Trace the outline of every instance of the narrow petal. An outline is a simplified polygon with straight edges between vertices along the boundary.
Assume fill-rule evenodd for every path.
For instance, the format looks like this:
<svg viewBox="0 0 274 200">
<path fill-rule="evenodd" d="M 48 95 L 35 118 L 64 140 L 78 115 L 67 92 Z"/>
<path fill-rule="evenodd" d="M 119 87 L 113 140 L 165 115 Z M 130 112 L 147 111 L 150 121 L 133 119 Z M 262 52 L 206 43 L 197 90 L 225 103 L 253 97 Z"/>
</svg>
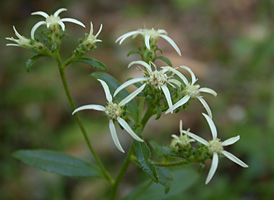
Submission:
<svg viewBox="0 0 274 200">
<path fill-rule="evenodd" d="M 14 29 L 15 34 L 19 39 L 23 37 L 18 33 L 18 32 L 15 27 L 14 25 L 13 27 L 13 31 Z"/>
<path fill-rule="evenodd" d="M 162 89 L 168 104 L 169 108 L 170 110 L 171 108 L 171 113 L 173 113 L 174 108 L 173 110 L 172 100 L 170 94 L 170 93 L 166 85 L 162 85 L 164 86 L 161 86 L 161 90 Z"/>
<path fill-rule="evenodd" d="M 152 72 L 151 66 L 147 63 L 143 61 L 134 61 L 130 63 L 129 63 L 128 67 L 129 69 L 132 65 L 136 64 L 139 64 L 143 66 L 150 72 Z"/>
<path fill-rule="evenodd" d="M 179 67 L 186 70 L 190 73 L 192 81 L 192 86 L 197 80 L 197 79 L 195 75 L 191 69 L 189 67 L 185 66 L 181 66 Z"/>
<path fill-rule="evenodd" d="M 150 42 L 149 44 L 150 36 L 149 35 L 145 35 L 145 44 L 148 50 L 149 49 L 150 51 Z"/>
<path fill-rule="evenodd" d="M 47 23 L 45 21 L 41 21 L 37 23 L 36 23 L 31 30 L 31 37 L 34 41 L 35 37 L 34 39 L 35 31 L 42 25 Z"/>
<path fill-rule="evenodd" d="M 160 34 L 168 35 L 167 34 L 166 30 L 162 29 L 158 29 L 157 32 Z"/>
<path fill-rule="evenodd" d="M 70 22 L 81 26 L 85 28 L 85 25 L 81 22 L 75 19 L 69 18 L 64 18 L 60 20 L 63 22 Z"/>
<path fill-rule="evenodd" d="M 207 176 L 205 184 L 208 184 L 214 175 L 217 169 L 219 160 L 218 155 L 216 152 L 214 152 L 211 166 L 208 176 Z"/>
<path fill-rule="evenodd" d="M 42 11 L 37 11 L 39 12 L 34 12 L 30 14 L 33 15 L 40 15 L 44 17 L 44 18 L 48 18 L 50 16 L 48 14 Z"/>
<path fill-rule="evenodd" d="M 202 112 L 203 115 L 206 119 L 210 127 L 213 138 L 214 139 L 218 138 L 217 137 L 217 132 L 216 127 L 212 119 L 207 115 L 203 113 Z"/>
<path fill-rule="evenodd" d="M 99 29 L 96 35 L 94 36 L 96 37 L 101 33 L 103 26 L 102 24 L 101 24 Z"/>
<path fill-rule="evenodd" d="M 202 144 L 203 144 L 207 146 L 210 144 L 204 139 L 199 136 L 198 136 L 195 134 L 188 131 L 183 130 L 182 132 L 189 136 L 190 137 L 194 139 Z"/>
<path fill-rule="evenodd" d="M 61 21 L 56 22 L 61 26 L 62 30 L 65 31 L 65 24 Z"/>
<path fill-rule="evenodd" d="M 115 96 L 122 90 L 130 85 L 131 85 L 135 83 L 145 81 L 149 79 L 147 78 L 141 77 L 143 78 L 135 78 L 127 81 L 121 85 L 115 90 L 114 95 Z"/>
<path fill-rule="evenodd" d="M 163 67 L 161 68 L 169 69 L 169 71 L 173 72 L 175 74 L 183 81 L 185 85 L 189 85 L 189 83 L 187 79 L 182 73 L 175 69 L 169 66 L 167 67 Z"/>
<path fill-rule="evenodd" d="M 107 86 L 106 82 L 102 81 L 104 80 L 98 79 L 97 80 L 101 82 L 99 83 L 101 83 L 105 93 L 107 101 L 110 102 L 112 102 L 113 98 L 112 100 L 112 96 L 109 89 L 108 84 Z"/>
<path fill-rule="evenodd" d="M 140 138 L 140 137 L 135 134 L 126 121 L 120 117 L 117 118 L 117 119 L 119 123 L 132 137 L 136 140 L 140 142 L 144 142 L 144 140 Z"/>
<path fill-rule="evenodd" d="M 173 110 L 174 110 L 183 105 L 187 102 L 189 101 L 190 97 L 191 96 L 187 95 L 183 97 L 183 98 L 173 105 Z M 167 113 L 166 114 L 170 112 L 170 110 L 169 110 L 165 112 Z"/>
<path fill-rule="evenodd" d="M 224 150 L 222 152 L 223 156 L 224 155 L 229 159 L 239 165 L 245 168 L 246 168 L 249 166 L 246 164 L 238 158 L 232 154 Z"/>
<path fill-rule="evenodd" d="M 120 106 L 124 106 L 125 104 L 129 102 L 134 98 L 145 88 L 146 84 L 146 83 L 144 84 L 140 87 L 125 98 L 119 103 Z"/>
<path fill-rule="evenodd" d="M 121 45 L 122 42 L 129 37 L 130 37 L 136 34 L 140 34 L 140 31 L 133 31 L 129 32 L 121 36 L 117 39 L 116 39 L 115 43 L 119 41 L 120 40 L 119 44 Z"/>
<path fill-rule="evenodd" d="M 210 118 L 212 118 L 212 113 L 207 103 L 204 99 L 203 97 L 199 96 L 197 98 L 201 103 L 206 110 Z"/>
<path fill-rule="evenodd" d="M 208 93 L 214 95 L 216 98 L 217 94 L 214 90 L 213 90 L 209 88 L 207 88 L 203 87 L 205 88 L 200 88 L 199 91 L 202 92 Z"/>
<path fill-rule="evenodd" d="M 240 138 L 239 134 L 238 136 L 230 138 L 222 142 L 222 146 L 226 146 L 231 145 L 237 142 Z"/>
<path fill-rule="evenodd" d="M 175 49 L 179 56 L 181 56 L 181 53 L 179 48 L 176 44 L 171 38 L 166 35 L 159 35 L 159 37 L 162 37 L 164 39 Z"/>
<path fill-rule="evenodd" d="M 179 80 L 173 79 L 169 79 L 168 82 L 172 83 L 178 86 L 179 87 L 181 87 L 181 82 L 177 81 Z"/>
<path fill-rule="evenodd" d="M 105 107 L 100 105 L 95 105 L 91 104 L 93 105 L 85 105 L 78 108 L 73 111 L 72 115 L 73 115 L 77 112 L 84 110 L 94 110 L 101 111 L 105 111 Z"/>
<path fill-rule="evenodd" d="M 9 43 L 10 44 L 6 44 L 6 46 L 19 46 L 19 44 L 15 44 Z"/>
<path fill-rule="evenodd" d="M 67 9 L 65 8 L 61 8 L 57 10 L 53 15 L 56 17 L 58 17 L 61 12 L 67 11 Z"/>
<path fill-rule="evenodd" d="M 125 152 L 121 146 L 119 140 L 117 136 L 116 130 L 112 119 L 111 121 L 110 119 L 109 123 L 109 127 L 111 134 L 113 140 L 115 145 L 118 149 L 119 150 L 123 153 L 125 153 Z"/>
</svg>

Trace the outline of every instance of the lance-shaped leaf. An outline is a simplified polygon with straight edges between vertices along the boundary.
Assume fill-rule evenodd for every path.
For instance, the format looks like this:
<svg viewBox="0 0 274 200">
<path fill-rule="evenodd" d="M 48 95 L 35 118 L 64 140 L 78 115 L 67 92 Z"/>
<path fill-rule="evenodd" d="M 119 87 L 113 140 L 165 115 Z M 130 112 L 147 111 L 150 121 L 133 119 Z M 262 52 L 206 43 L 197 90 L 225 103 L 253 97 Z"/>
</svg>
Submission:
<svg viewBox="0 0 274 200">
<path fill-rule="evenodd" d="M 141 167 L 146 174 L 151 178 L 152 178 L 153 181 L 159 183 L 158 176 L 155 165 L 150 161 L 151 153 L 149 148 L 145 142 L 139 142 L 135 140 L 134 139 L 134 144 L 135 152 L 137 159 L 141 166 Z"/>
<path fill-rule="evenodd" d="M 26 71 L 29 72 L 32 67 L 37 60 L 44 55 L 36 55 L 32 57 L 26 61 Z"/>
<path fill-rule="evenodd" d="M 23 162 L 31 166 L 36 167 L 43 170 L 61 175 L 74 177 L 91 178 L 91 177 L 104 178 L 104 176 L 100 170 L 97 166 L 86 162 L 79 159 L 60 152 L 51 151 L 47 150 L 20 150 L 13 153 L 13 156 Z"/>
<path fill-rule="evenodd" d="M 84 63 L 90 65 L 95 68 L 102 71 L 107 71 L 107 69 L 105 65 L 105 64 L 98 60 L 93 58 L 86 58 L 82 57 L 84 58 L 79 58 L 73 61 L 74 62 L 79 62 Z"/>
<path fill-rule="evenodd" d="M 167 58 L 163 56 L 158 56 L 160 57 L 156 57 L 155 61 L 157 59 L 159 59 L 163 61 L 167 64 L 172 67 L 172 62 Z"/>
<path fill-rule="evenodd" d="M 156 166 L 156 168 L 159 178 L 159 183 L 163 185 L 165 188 L 165 194 L 167 194 L 169 192 L 171 183 L 173 180 L 173 178 L 171 174 L 168 170 L 163 167 Z"/>
</svg>

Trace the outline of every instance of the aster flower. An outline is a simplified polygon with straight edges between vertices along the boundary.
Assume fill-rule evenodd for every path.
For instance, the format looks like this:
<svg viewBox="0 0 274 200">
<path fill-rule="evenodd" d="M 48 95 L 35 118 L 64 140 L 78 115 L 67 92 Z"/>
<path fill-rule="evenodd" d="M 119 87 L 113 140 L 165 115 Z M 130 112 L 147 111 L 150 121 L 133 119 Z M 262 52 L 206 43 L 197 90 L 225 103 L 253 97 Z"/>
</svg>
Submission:
<svg viewBox="0 0 274 200">
<path fill-rule="evenodd" d="M 45 19 L 45 21 L 40 21 L 34 25 L 31 31 L 31 38 L 34 39 L 34 36 L 35 32 L 40 26 L 45 24 L 49 29 L 53 30 L 60 25 L 63 31 L 65 30 L 65 26 L 64 22 L 69 22 L 77 24 L 85 28 L 85 25 L 81 22 L 75 19 L 71 18 L 65 18 L 61 19 L 59 16 L 60 13 L 68 10 L 65 8 L 61 8 L 57 10 L 53 15 L 49 15 L 43 11 L 33 12 L 32 15 L 40 15 L 44 17 Z"/>
<path fill-rule="evenodd" d="M 232 161 L 241 166 L 247 169 L 248 165 L 232 154 L 226 151 L 225 151 L 223 147 L 234 144 L 235 143 L 240 139 L 240 136 L 233 137 L 221 142 L 219 138 L 217 138 L 217 130 L 215 125 L 212 119 L 207 115 L 203 113 L 203 115 L 206 119 L 210 127 L 213 139 L 211 141 L 207 141 L 200 137 L 188 131 L 188 135 L 197 141 L 203 144 L 208 147 L 208 152 L 213 156 L 212 161 L 212 163 L 208 176 L 207 176 L 205 184 L 208 184 L 212 178 L 215 173 L 218 166 L 219 159 L 219 155 L 223 155 Z M 185 132 L 187 131 L 182 131 Z"/>
<path fill-rule="evenodd" d="M 96 35 L 93 35 L 93 31 L 94 31 L 93 27 L 93 23 L 91 21 L 90 24 L 91 26 L 89 35 L 86 37 L 83 43 L 87 45 L 92 45 L 96 43 L 97 42 L 102 42 L 102 40 L 98 39 L 97 40 L 97 36 L 101 33 L 103 25 L 101 24 L 99 29 Z"/>
<path fill-rule="evenodd" d="M 137 94 L 133 93 L 128 96 L 117 104 L 113 102 L 113 98 L 110 92 L 108 85 L 102 80 L 98 79 L 100 82 L 104 90 L 108 104 L 107 106 L 97 105 L 92 104 L 90 105 L 85 105 L 78 108 L 74 110 L 72 114 L 74 114 L 82 110 L 95 110 L 105 112 L 109 119 L 109 127 L 111 134 L 114 143 L 118 149 L 119 150 L 124 153 L 125 152 L 121 146 L 119 141 L 117 135 L 114 123 L 114 121 L 118 121 L 119 124 L 136 140 L 140 142 L 145 142 L 138 136 L 137 136 L 128 124 L 122 117 L 122 115 L 124 111 L 122 107 L 127 103 L 133 99 L 136 95 Z"/>
<path fill-rule="evenodd" d="M 154 65 L 155 69 L 154 71 L 152 70 L 151 65 L 150 65 L 143 61 L 133 61 L 127 66 L 130 67 L 135 64 L 139 64 L 145 67 L 146 70 L 142 72 L 144 72 L 144 77 L 139 78 L 135 78 L 128 81 L 119 86 L 115 92 L 114 95 L 115 96 L 122 90 L 132 84 L 140 82 L 144 82 L 142 86 L 135 91 L 136 92 L 140 93 L 145 87 L 148 84 L 155 88 L 159 90 L 162 90 L 167 101 L 170 110 L 173 111 L 172 106 L 172 101 L 171 96 L 169 90 L 167 86 L 168 84 L 172 86 L 172 87 L 176 87 L 173 85 L 176 85 L 180 87 L 181 83 L 177 80 L 172 78 L 172 76 L 168 76 L 166 75 L 170 72 L 167 68 L 163 67 L 162 66 L 162 70 L 158 71 L 156 67 L 153 63 L 150 64 Z"/>
<path fill-rule="evenodd" d="M 190 129 L 189 129 L 186 131 L 183 130 L 183 127 L 182 120 L 180 120 L 180 124 L 179 126 L 180 130 L 180 134 L 179 138 L 178 136 L 173 134 L 173 136 L 172 134 L 173 139 L 171 143 L 171 147 L 175 149 L 176 150 L 181 147 L 182 148 L 183 148 L 187 147 L 190 143 L 195 141 L 194 139 L 190 139 L 188 135 L 188 133 Z"/>
<path fill-rule="evenodd" d="M 10 43 L 5 45 L 8 46 L 18 46 L 26 48 L 32 48 L 33 46 L 31 44 L 31 40 L 19 34 L 14 25 L 13 27 L 13 31 L 14 29 L 15 35 L 19 38 L 17 39 L 16 39 L 12 37 L 6 37 L 5 39 L 9 40 L 13 42 L 16 42 L 14 43 Z"/>
<path fill-rule="evenodd" d="M 142 35 L 144 38 L 145 44 L 147 48 L 148 49 L 150 50 L 151 45 L 155 44 L 160 38 L 162 38 L 168 42 L 175 50 L 181 57 L 181 53 L 180 50 L 173 40 L 168 36 L 166 31 L 162 29 L 155 30 L 154 28 L 150 29 L 137 29 L 139 30 L 129 32 L 119 37 L 115 42 L 119 42 L 120 46 L 124 40 L 131 36 L 134 38 L 139 35 Z"/>
<path fill-rule="evenodd" d="M 185 87 L 183 91 L 184 97 L 174 104 L 172 109 L 174 110 L 188 102 L 191 98 L 194 99 L 198 99 L 204 107 L 206 110 L 209 116 L 212 118 L 212 113 L 207 103 L 201 95 L 201 92 L 212 94 L 212 95 L 217 96 L 217 93 L 213 90 L 209 88 L 203 87 L 204 88 L 200 88 L 200 85 L 196 84 L 195 84 L 197 80 L 194 74 L 191 69 L 185 66 L 181 66 L 179 67 L 186 70 L 190 73 L 191 77 L 191 83 L 189 82 L 188 81 L 185 76 L 175 69 L 171 67 L 165 67 L 165 69 L 167 69 L 171 71 L 183 80 Z M 170 109 L 166 111 L 166 114 L 173 111 Z"/>
</svg>

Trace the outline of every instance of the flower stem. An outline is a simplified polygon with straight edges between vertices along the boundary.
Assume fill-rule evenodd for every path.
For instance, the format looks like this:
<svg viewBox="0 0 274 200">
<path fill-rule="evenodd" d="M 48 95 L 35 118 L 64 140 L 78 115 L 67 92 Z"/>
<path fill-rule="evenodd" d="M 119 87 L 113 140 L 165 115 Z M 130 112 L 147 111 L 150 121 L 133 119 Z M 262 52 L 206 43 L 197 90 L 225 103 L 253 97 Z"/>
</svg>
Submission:
<svg viewBox="0 0 274 200">
<path fill-rule="evenodd" d="M 123 177 L 126 172 L 129 165 L 131 161 L 131 155 L 132 155 L 134 151 L 134 147 L 132 142 L 130 149 L 124 162 L 115 180 L 113 185 L 112 186 L 110 198 L 111 200 L 115 200 L 117 193 L 118 187 Z"/>
<path fill-rule="evenodd" d="M 86 142 L 89 148 L 89 149 L 104 175 L 108 182 L 113 183 L 113 179 L 110 176 L 108 172 L 105 168 L 103 164 L 97 155 L 92 146 L 87 135 L 87 133 L 79 116 L 78 113 L 74 113 L 76 114 L 74 115 L 80 128 Z M 70 104 L 70 105 L 73 111 L 76 107 L 72 98 L 67 82 L 64 69 L 64 65 L 63 65 L 59 54 L 58 52 L 55 56 L 56 60 L 58 64 L 60 74 L 65 92 Z"/>
</svg>

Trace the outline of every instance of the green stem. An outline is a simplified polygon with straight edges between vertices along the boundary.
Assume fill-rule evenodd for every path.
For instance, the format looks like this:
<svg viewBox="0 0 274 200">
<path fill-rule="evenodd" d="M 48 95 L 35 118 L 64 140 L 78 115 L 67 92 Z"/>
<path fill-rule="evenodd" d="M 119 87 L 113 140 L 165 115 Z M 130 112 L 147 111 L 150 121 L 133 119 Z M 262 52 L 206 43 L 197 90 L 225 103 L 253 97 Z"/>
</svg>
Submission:
<svg viewBox="0 0 274 200">
<path fill-rule="evenodd" d="M 113 183 L 113 179 L 112 179 L 107 171 L 99 158 L 93 148 L 88 138 L 87 133 L 79 116 L 78 113 L 75 113 L 74 115 L 80 128 L 86 142 L 88 146 L 90 151 L 94 157 L 97 163 L 101 169 L 105 177 L 111 184 Z M 74 103 L 69 89 L 68 86 L 65 74 L 64 69 L 65 66 L 62 63 L 59 53 L 57 53 L 55 57 L 58 64 L 60 74 L 64 88 L 72 110 L 75 110 L 76 107 Z"/>
<path fill-rule="evenodd" d="M 134 149 L 134 147 L 132 143 L 131 146 L 126 158 L 116 178 L 113 185 L 112 184 L 111 196 L 110 194 L 110 199 L 113 200 L 116 198 L 118 187 L 123 177 L 126 172 L 129 165 L 131 161 L 131 158 L 130 160 L 132 153 L 133 155 Z"/>
<path fill-rule="evenodd" d="M 192 162 L 188 160 L 185 160 L 176 162 L 168 163 L 160 163 L 154 162 L 155 167 L 156 166 L 165 167 L 169 167 L 176 166 L 185 165 L 190 163 Z"/>
</svg>

